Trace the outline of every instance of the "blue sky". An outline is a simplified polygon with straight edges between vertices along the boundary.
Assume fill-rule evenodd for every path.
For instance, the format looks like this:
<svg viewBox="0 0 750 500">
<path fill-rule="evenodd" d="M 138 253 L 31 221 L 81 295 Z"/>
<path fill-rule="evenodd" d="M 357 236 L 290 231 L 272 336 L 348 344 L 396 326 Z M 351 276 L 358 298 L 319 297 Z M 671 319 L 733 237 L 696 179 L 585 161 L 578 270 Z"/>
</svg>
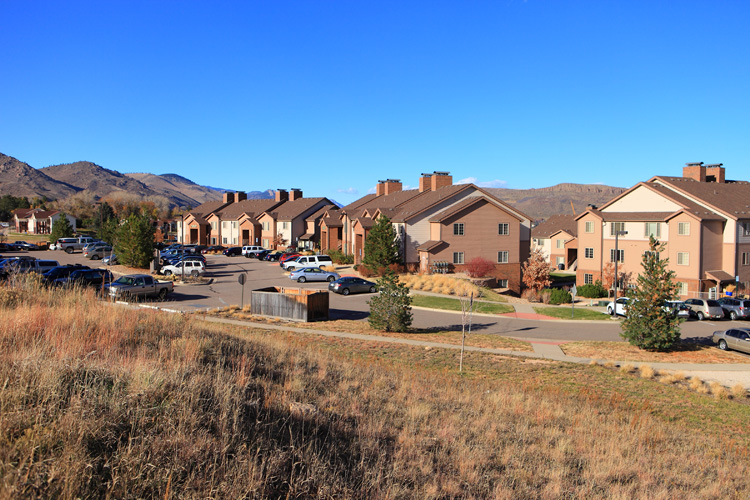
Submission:
<svg viewBox="0 0 750 500">
<path fill-rule="evenodd" d="M 510 0 L 490 2 L 292 1 L 56 1 L 0 0 L 3 40 L 0 49 L 0 151 L 37 167 L 86 160 L 122 172 L 178 173 L 198 183 L 243 191 L 297 187 L 308 196 L 327 196 L 345 204 L 372 190 L 379 179 L 398 178 L 407 186 L 417 186 L 420 172 L 450 171 L 456 181 L 470 179 L 485 186 L 516 188 L 546 187 L 560 182 L 599 183 L 627 187 L 656 175 L 680 175 L 685 162 L 725 163 L 728 178 L 750 179 L 750 1 L 570 1 Z"/>
</svg>

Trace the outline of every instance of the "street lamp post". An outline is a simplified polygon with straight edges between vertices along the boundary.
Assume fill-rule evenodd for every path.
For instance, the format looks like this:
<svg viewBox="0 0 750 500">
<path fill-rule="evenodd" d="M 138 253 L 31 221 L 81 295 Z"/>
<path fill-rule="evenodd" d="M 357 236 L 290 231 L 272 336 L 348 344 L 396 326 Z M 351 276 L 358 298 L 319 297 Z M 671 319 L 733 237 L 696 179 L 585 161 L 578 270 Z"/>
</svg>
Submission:
<svg viewBox="0 0 750 500">
<path fill-rule="evenodd" d="M 617 296 L 618 288 L 618 266 L 619 256 L 618 239 L 620 235 L 624 236 L 628 234 L 628 232 L 623 230 L 616 230 L 615 233 L 615 246 L 614 265 L 615 263 L 614 272 L 614 306 L 616 312 L 616 306 L 618 295 Z"/>
</svg>

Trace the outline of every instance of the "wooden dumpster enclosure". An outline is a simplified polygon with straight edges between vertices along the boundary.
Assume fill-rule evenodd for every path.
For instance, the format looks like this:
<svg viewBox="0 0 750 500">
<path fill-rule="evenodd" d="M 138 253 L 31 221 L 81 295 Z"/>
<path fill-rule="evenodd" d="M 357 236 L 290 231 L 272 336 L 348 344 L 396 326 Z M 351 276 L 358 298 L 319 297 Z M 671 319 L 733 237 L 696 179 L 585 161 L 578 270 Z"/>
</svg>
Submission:
<svg viewBox="0 0 750 500">
<path fill-rule="evenodd" d="M 320 320 L 329 320 L 329 296 L 328 291 L 312 290 L 296 288 L 276 287 L 268 287 L 251 291 L 250 303 L 251 307 L 251 314 L 257 315 L 277 317 L 291 320 L 308 322 Z"/>
</svg>

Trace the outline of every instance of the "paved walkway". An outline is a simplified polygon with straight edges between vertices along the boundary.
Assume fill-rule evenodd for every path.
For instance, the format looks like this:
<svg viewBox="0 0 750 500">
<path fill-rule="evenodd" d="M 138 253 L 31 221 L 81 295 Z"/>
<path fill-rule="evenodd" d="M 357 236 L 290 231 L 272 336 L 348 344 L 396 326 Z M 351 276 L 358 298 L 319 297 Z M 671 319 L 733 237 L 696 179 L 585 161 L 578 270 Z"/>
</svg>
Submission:
<svg viewBox="0 0 750 500">
<path fill-rule="evenodd" d="M 638 362 L 596 359 L 600 363 L 611 362 L 619 365 L 628 364 L 635 366 L 648 365 L 657 370 L 679 371 L 683 372 L 688 376 L 695 376 L 707 381 L 715 381 L 730 387 L 736 384 L 740 384 L 750 391 L 750 364 L 715 364 Z M 328 331 L 326 330 L 302 328 L 286 325 L 277 325 L 206 316 L 205 321 L 255 328 L 303 333 L 365 341 L 459 350 L 461 345 L 401 338 Z M 532 358 L 545 359 L 555 361 L 587 364 L 591 362 L 592 358 L 582 358 L 565 355 L 559 345 L 565 342 L 543 341 L 531 341 L 533 352 L 466 346 L 465 351 L 476 352 Z"/>
</svg>

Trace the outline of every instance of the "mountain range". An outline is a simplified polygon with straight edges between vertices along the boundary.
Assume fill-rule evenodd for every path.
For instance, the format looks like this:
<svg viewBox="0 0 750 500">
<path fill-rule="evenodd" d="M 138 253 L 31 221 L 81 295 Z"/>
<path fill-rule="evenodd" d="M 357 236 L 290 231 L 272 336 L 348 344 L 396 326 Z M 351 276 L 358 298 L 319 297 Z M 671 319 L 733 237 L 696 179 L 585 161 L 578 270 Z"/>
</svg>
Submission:
<svg viewBox="0 0 750 500">
<path fill-rule="evenodd" d="M 49 166 L 37 169 L 15 158 L 0 153 L 0 195 L 9 194 L 31 198 L 44 196 L 51 200 L 62 199 L 78 192 L 86 190 L 103 197 L 114 192 L 122 191 L 144 197 L 164 197 L 174 207 L 187 206 L 194 207 L 206 202 L 219 200 L 225 190 L 196 184 L 188 179 L 176 174 L 161 174 L 139 173 L 123 174 L 86 161 Z M 532 189 L 512 189 L 498 188 L 486 189 L 492 194 L 514 206 L 534 219 L 545 219 L 554 214 L 582 213 L 588 204 L 601 205 L 623 192 L 625 188 L 591 184 L 562 183 L 551 187 Z M 247 196 L 252 199 L 273 198 L 273 190 L 247 192 Z"/>
</svg>

